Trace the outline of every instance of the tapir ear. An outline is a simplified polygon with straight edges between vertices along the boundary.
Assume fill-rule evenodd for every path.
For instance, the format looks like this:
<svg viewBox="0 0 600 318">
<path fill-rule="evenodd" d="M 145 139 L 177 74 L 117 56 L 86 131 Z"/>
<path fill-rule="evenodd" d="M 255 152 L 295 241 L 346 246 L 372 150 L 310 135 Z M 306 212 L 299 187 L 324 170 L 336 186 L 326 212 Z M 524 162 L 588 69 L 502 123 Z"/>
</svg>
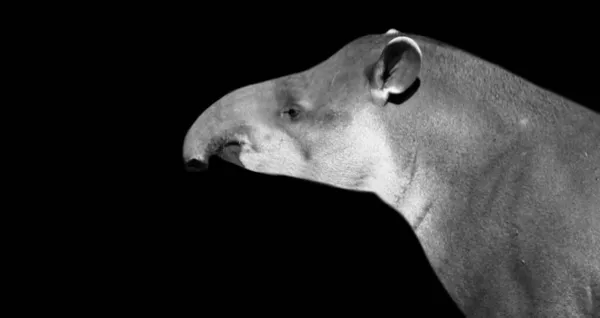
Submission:
<svg viewBox="0 0 600 318">
<path fill-rule="evenodd" d="M 415 41 L 408 37 L 403 36 L 399 36 L 390 41 L 384 49 L 380 57 L 375 66 L 373 76 L 373 93 L 378 97 L 386 99 L 390 93 L 397 94 L 404 92 L 416 79 L 420 71 L 422 54 L 420 49 Z"/>
</svg>

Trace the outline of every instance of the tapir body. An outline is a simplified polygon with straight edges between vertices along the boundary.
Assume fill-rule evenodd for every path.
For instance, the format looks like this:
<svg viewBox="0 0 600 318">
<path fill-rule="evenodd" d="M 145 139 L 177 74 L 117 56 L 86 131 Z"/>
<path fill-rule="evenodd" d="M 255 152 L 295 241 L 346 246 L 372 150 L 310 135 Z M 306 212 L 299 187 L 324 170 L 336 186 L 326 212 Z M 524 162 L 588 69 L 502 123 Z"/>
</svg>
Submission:
<svg viewBox="0 0 600 318">
<path fill-rule="evenodd" d="M 374 192 L 410 223 L 444 287 L 467 316 L 548 317 L 600 317 L 600 116 L 589 109 L 533 84 L 499 67 L 467 53 L 430 39 L 391 30 L 385 34 L 362 37 L 349 44 L 321 64 L 303 72 L 244 87 L 230 93 L 203 112 L 190 129 L 184 141 L 184 159 L 206 162 L 211 155 L 222 154 L 245 168 L 262 173 L 286 175 L 320 182 L 346 189 Z M 231 157 L 227 147 L 233 143 L 242 148 Z"/>
</svg>

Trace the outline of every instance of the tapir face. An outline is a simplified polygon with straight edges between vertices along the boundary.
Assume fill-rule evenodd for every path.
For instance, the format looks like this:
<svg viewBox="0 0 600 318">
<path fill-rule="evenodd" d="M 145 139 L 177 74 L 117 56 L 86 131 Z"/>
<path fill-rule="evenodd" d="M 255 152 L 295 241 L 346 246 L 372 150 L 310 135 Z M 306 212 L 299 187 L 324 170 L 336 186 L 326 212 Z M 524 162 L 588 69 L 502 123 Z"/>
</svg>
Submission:
<svg viewBox="0 0 600 318">
<path fill-rule="evenodd" d="M 228 94 L 204 112 L 189 131 L 185 141 L 184 154 L 186 158 L 207 161 L 210 155 L 220 155 L 252 171 L 308 179 L 347 189 L 374 191 L 390 204 L 399 201 L 413 171 L 414 150 L 408 144 L 402 145 L 392 138 L 389 125 L 402 130 L 402 125 L 390 122 L 389 97 L 404 94 L 407 101 L 415 91 L 421 60 L 421 52 L 417 43 L 409 38 L 392 32 L 383 36 L 362 38 L 344 48 L 326 61 L 304 72 L 245 87 Z M 227 147 L 233 143 L 240 147 Z"/>
</svg>

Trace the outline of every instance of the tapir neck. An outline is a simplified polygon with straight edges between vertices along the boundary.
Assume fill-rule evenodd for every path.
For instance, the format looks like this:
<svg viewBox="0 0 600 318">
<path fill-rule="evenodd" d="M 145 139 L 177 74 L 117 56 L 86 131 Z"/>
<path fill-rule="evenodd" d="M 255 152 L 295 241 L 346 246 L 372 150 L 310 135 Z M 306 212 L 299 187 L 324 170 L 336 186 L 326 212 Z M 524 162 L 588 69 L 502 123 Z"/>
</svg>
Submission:
<svg viewBox="0 0 600 318">
<path fill-rule="evenodd" d="M 436 180 L 435 172 L 426 169 L 424 163 L 417 150 L 404 147 L 394 147 L 394 141 L 385 133 L 386 129 L 382 121 L 366 111 L 357 116 L 349 129 L 348 139 L 354 141 L 355 153 L 366 154 L 362 160 L 370 172 L 368 177 L 359 189 L 373 192 L 405 218 L 415 230 L 424 218 L 431 203 L 431 194 L 437 189 L 433 189 L 430 180 Z"/>
</svg>

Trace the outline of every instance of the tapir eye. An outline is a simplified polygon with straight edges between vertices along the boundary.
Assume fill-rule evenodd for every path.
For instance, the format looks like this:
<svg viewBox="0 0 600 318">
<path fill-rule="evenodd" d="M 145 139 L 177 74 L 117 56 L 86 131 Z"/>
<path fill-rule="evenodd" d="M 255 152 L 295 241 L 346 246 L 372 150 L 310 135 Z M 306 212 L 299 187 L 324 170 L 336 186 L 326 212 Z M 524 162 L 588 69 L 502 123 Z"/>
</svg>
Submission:
<svg viewBox="0 0 600 318">
<path fill-rule="evenodd" d="M 289 107 L 283 111 L 283 114 L 289 118 L 291 120 L 297 120 L 300 116 L 301 113 L 299 109 L 295 107 Z"/>
</svg>

